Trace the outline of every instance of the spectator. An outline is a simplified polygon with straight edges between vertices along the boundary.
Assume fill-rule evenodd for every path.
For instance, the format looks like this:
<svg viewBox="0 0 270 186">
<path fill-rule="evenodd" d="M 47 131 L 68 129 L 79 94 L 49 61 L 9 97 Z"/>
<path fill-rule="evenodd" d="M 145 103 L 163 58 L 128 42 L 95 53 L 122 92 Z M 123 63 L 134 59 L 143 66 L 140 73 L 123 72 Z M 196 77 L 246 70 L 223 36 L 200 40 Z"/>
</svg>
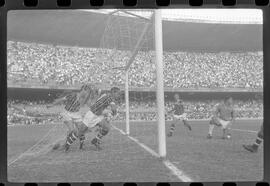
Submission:
<svg viewBox="0 0 270 186">
<path fill-rule="evenodd" d="M 31 43 L 9 41 L 7 46 L 8 72 L 8 80 L 19 82 L 36 83 L 72 86 L 86 82 L 105 85 L 123 85 L 125 81 L 123 71 L 119 70 L 112 70 L 113 67 L 123 67 L 130 57 L 130 53 L 125 51 L 109 50 L 93 48 L 66 47 Z M 256 52 L 228 53 L 230 52 L 216 53 L 178 52 L 164 52 L 164 81 L 166 87 L 177 88 L 263 88 L 263 56 Z M 147 52 L 139 52 L 130 67 L 129 74 L 129 83 L 131 87 L 155 87 L 155 75 L 154 52 L 149 51 Z"/>
</svg>

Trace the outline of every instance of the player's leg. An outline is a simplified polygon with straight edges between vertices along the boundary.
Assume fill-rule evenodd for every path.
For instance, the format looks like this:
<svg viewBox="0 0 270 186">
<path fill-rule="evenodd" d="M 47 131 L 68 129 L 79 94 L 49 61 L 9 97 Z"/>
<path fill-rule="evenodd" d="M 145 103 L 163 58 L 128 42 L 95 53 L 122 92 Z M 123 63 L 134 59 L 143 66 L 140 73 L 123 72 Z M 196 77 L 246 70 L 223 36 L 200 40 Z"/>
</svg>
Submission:
<svg viewBox="0 0 270 186">
<path fill-rule="evenodd" d="M 78 130 L 75 129 L 73 130 L 69 133 L 68 134 L 66 138 L 65 149 L 65 151 L 68 151 L 71 145 L 77 140 L 78 136 Z"/>
<path fill-rule="evenodd" d="M 70 114 L 71 119 L 72 117 L 72 125 L 70 126 L 71 130 L 67 135 L 66 140 L 65 147 L 65 151 L 68 151 L 70 147 L 79 137 L 79 135 L 83 135 L 79 132 L 81 132 L 83 127 L 84 130 L 84 125 L 78 125 L 81 127 L 76 127 L 77 123 L 82 123 L 82 119 L 80 114 L 78 113 L 72 113 L 73 114 Z"/>
<path fill-rule="evenodd" d="M 212 138 L 212 134 L 214 129 L 214 125 L 215 126 L 213 121 L 213 117 L 212 117 L 209 123 L 209 128 L 207 138 L 210 139 Z"/>
<path fill-rule="evenodd" d="M 170 126 L 169 132 L 168 132 L 167 136 L 170 137 L 172 136 L 175 130 L 176 124 L 178 122 L 179 122 L 177 117 L 175 114 L 173 117 L 173 120 Z"/>
<path fill-rule="evenodd" d="M 52 149 L 55 150 L 59 149 L 61 146 L 64 147 L 66 146 L 67 141 L 68 137 L 70 134 L 74 129 L 73 122 L 72 123 L 72 118 L 69 114 L 69 113 L 65 111 L 61 113 L 61 115 L 64 126 L 66 126 L 67 130 L 66 136 L 66 140 L 65 140 L 64 144 L 61 144 L 61 142 L 57 142 L 54 144 Z"/>
<path fill-rule="evenodd" d="M 84 125 L 86 124 L 80 123 L 78 126 L 78 137 L 80 141 L 80 147 L 78 148 L 83 149 L 85 140 L 86 139 L 85 135 L 88 130 L 88 126 Z"/>
<path fill-rule="evenodd" d="M 229 121 L 225 121 L 221 120 L 220 122 L 222 127 L 223 132 L 222 139 L 229 139 L 231 137 L 230 130 L 231 122 Z"/>
<path fill-rule="evenodd" d="M 213 131 L 215 126 L 220 126 L 220 124 L 217 118 L 218 117 L 213 116 L 210 121 L 209 124 L 209 128 L 207 138 L 210 139 L 211 139 L 213 135 Z"/>
<path fill-rule="evenodd" d="M 184 126 L 185 126 L 191 131 L 192 130 L 191 126 L 188 121 L 187 116 L 187 115 L 188 114 L 184 113 L 181 118 L 184 124 Z"/>
<path fill-rule="evenodd" d="M 101 150 L 101 147 L 100 146 L 102 138 L 108 134 L 110 130 L 110 126 L 109 121 L 104 118 L 103 118 L 101 122 L 98 123 L 99 129 L 97 134 L 95 138 L 92 138 L 94 139 L 90 142 L 98 149 L 96 150 Z"/>
<path fill-rule="evenodd" d="M 222 135 L 222 139 L 226 139 L 227 137 L 226 138 L 227 134 L 226 136 L 227 132 L 227 129 L 226 128 L 222 128 L 223 134 Z"/>
<path fill-rule="evenodd" d="M 255 141 L 252 145 L 243 145 L 243 147 L 247 150 L 251 152 L 257 152 L 259 147 L 263 140 L 263 125 L 261 125 L 261 129 L 260 130 L 257 134 L 257 137 Z"/>
<path fill-rule="evenodd" d="M 103 117 L 99 117 L 94 114 L 90 111 L 88 111 L 83 118 L 82 122 L 79 124 L 78 125 L 78 137 L 80 141 L 80 149 L 83 149 L 85 138 L 85 134 L 90 131 L 94 128 L 95 128 L 97 124 L 101 121 Z"/>
</svg>

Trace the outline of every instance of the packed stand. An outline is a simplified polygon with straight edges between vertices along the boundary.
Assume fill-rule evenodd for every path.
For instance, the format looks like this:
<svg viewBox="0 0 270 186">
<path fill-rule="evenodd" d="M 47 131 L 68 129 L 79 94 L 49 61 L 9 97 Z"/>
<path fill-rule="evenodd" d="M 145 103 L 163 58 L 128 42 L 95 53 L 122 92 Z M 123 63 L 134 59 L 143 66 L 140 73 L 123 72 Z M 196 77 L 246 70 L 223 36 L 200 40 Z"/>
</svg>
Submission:
<svg viewBox="0 0 270 186">
<path fill-rule="evenodd" d="M 111 50 L 105 49 L 59 46 L 31 43 L 9 41 L 7 46 L 8 72 L 8 80 L 18 83 L 24 82 L 29 84 L 58 85 L 74 86 L 85 82 L 105 85 L 124 85 L 125 79 L 125 73 L 121 70 L 113 68 L 122 67 L 126 65 L 131 55 L 128 51 Z M 231 53 L 228 52 L 216 53 L 179 52 L 164 52 L 164 86 L 174 88 L 263 88 L 263 55 L 259 52 L 253 52 Z M 129 70 L 129 85 L 132 87 L 155 87 L 155 56 L 153 51 L 146 51 L 148 52 L 139 51 Z"/>
</svg>

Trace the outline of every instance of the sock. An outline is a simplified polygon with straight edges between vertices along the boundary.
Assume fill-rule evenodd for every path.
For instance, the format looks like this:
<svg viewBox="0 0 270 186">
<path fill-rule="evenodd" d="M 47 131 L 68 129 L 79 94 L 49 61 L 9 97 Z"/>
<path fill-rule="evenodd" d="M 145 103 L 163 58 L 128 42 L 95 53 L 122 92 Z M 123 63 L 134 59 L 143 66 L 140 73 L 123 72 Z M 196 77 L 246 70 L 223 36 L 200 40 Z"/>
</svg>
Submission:
<svg viewBox="0 0 270 186">
<path fill-rule="evenodd" d="M 175 129 L 175 124 L 173 122 L 170 127 L 170 133 L 173 133 Z"/>
<path fill-rule="evenodd" d="M 227 131 L 224 127 L 223 132 L 223 137 L 226 137 L 226 133 Z"/>
<path fill-rule="evenodd" d="M 75 140 L 76 142 L 76 140 L 78 137 L 75 131 L 73 131 L 69 133 L 67 137 L 66 143 L 67 145 L 71 145 Z"/>
<path fill-rule="evenodd" d="M 263 139 L 260 137 L 258 135 L 253 145 L 254 148 L 258 148 L 261 143 Z"/>
<path fill-rule="evenodd" d="M 80 144 L 83 144 L 85 140 L 85 135 L 81 135 L 79 138 L 80 142 Z"/>
<path fill-rule="evenodd" d="M 209 130 L 208 134 L 212 136 L 213 131 L 214 127 L 214 125 L 212 124 L 209 125 Z"/>
<path fill-rule="evenodd" d="M 101 139 L 100 136 L 97 135 L 92 141 L 93 144 L 100 144 L 101 143 Z"/>
<path fill-rule="evenodd" d="M 184 125 L 188 127 L 188 128 L 192 128 L 191 127 L 188 121 L 187 120 L 183 120 Z"/>
<path fill-rule="evenodd" d="M 108 134 L 109 130 L 109 129 L 104 127 L 100 129 L 97 135 L 93 140 L 92 142 L 95 143 L 100 143 L 102 138 L 106 135 Z"/>
</svg>

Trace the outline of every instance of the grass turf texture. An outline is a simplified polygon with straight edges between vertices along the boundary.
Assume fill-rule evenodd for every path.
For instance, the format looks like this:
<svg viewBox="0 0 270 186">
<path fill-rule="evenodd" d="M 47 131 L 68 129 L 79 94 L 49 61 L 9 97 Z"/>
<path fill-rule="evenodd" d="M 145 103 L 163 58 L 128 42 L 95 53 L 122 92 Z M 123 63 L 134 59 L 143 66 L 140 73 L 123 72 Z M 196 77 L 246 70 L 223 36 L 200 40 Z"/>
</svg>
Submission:
<svg viewBox="0 0 270 186">
<path fill-rule="evenodd" d="M 62 150 L 52 150 L 53 145 L 64 137 L 66 130 L 62 124 L 55 125 L 15 126 L 8 126 L 8 162 L 12 162 L 8 167 L 8 180 L 12 182 L 94 182 L 102 181 L 103 182 L 122 181 L 126 182 L 151 181 L 181 181 L 166 168 L 162 162 L 117 130 L 113 129 L 110 132 L 104 139 L 102 145 L 103 150 L 98 151 L 90 144 L 90 140 L 94 135 L 88 134 L 84 150 L 79 150 L 78 144 L 75 144 L 71 147 L 70 152 L 66 153 Z M 167 158 L 194 181 L 260 181 L 263 177 L 263 149 L 261 146 L 257 154 L 247 152 L 242 148 L 242 144 L 246 144 L 253 143 L 256 137 L 256 131 L 260 129 L 261 120 L 239 120 L 233 127 L 231 139 L 221 140 L 222 130 L 216 127 L 213 134 L 213 139 L 206 139 L 208 128 L 208 121 L 191 121 L 192 131 L 190 132 L 181 124 L 177 125 L 174 135 L 167 139 Z M 158 153 L 157 127 L 155 122 L 130 122 L 131 131 L 130 136 L 134 137 Z M 118 128 L 124 130 L 124 123 L 113 123 Z M 25 153 L 25 151 L 38 142 L 43 137 L 45 138 Z M 168 132 L 170 122 L 167 122 L 166 129 Z"/>
</svg>

